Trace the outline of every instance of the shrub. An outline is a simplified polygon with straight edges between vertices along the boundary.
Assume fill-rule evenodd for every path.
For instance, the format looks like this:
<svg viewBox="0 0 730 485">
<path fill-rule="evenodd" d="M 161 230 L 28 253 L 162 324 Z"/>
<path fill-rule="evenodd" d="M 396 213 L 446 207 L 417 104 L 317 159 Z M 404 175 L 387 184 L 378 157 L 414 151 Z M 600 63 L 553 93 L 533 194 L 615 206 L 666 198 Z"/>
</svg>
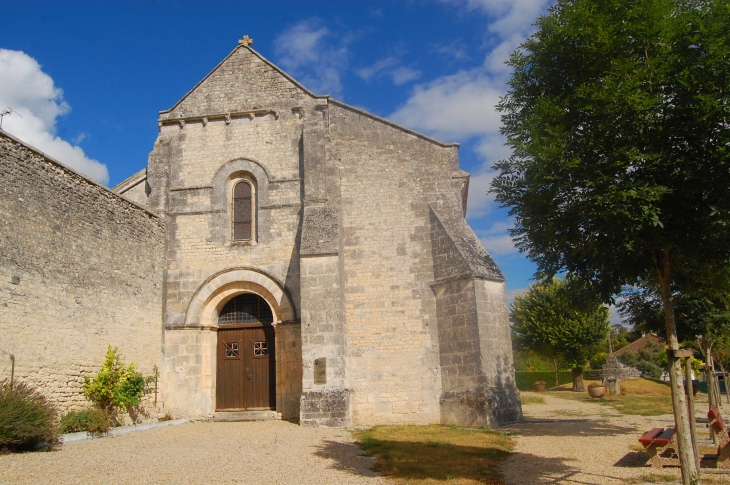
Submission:
<svg viewBox="0 0 730 485">
<path fill-rule="evenodd" d="M 651 362 L 644 360 L 642 360 L 637 362 L 636 368 L 642 372 L 643 377 L 650 377 L 655 379 L 659 379 L 662 375 L 664 371 L 664 369 Z"/>
<path fill-rule="evenodd" d="M 590 364 L 590 368 L 594 370 L 598 370 L 602 369 L 602 367 L 606 362 L 609 354 L 605 352 L 597 352 L 591 357 L 589 362 Z"/>
<path fill-rule="evenodd" d="M 538 372 L 516 371 L 515 374 L 516 386 L 521 391 L 532 391 L 534 382 L 541 380 L 546 382 L 546 387 L 552 387 L 555 382 L 555 372 Z M 559 380 L 559 385 L 570 383 L 572 382 L 572 371 L 560 371 L 558 376 Z"/>
<path fill-rule="evenodd" d="M 645 377 L 659 378 L 667 367 L 667 361 L 665 349 L 653 341 L 647 341 L 646 346 L 638 351 L 627 351 L 618 358 L 624 364 L 636 368 L 642 372 Z"/>
<path fill-rule="evenodd" d="M 144 392 L 145 380 L 141 373 L 137 372 L 134 362 L 125 367 L 116 349 L 109 346 L 106 354 L 104 363 L 101 370 L 93 379 L 85 378 L 84 393 L 98 408 L 104 411 L 115 421 L 118 410 L 139 405 Z"/>
<path fill-rule="evenodd" d="M 552 363 L 548 360 L 539 355 L 534 352 L 526 350 L 518 351 L 513 353 L 513 358 L 514 366 L 516 371 L 524 371 L 537 372 L 544 371 L 548 372 L 553 371 L 554 368 Z"/>
<path fill-rule="evenodd" d="M 71 433 L 84 431 L 94 433 L 106 433 L 112 426 L 111 417 L 104 411 L 97 408 L 90 408 L 80 411 L 69 411 L 61 420 L 59 426 L 59 432 L 64 433 Z"/>
<path fill-rule="evenodd" d="M 43 395 L 30 385 L 16 381 L 12 387 L 8 379 L 0 381 L 0 448 L 7 448 L 13 450 L 23 450 L 32 449 L 43 443 L 51 447 L 59 443 L 59 434 L 56 427 L 57 417 L 57 410 Z"/>
</svg>

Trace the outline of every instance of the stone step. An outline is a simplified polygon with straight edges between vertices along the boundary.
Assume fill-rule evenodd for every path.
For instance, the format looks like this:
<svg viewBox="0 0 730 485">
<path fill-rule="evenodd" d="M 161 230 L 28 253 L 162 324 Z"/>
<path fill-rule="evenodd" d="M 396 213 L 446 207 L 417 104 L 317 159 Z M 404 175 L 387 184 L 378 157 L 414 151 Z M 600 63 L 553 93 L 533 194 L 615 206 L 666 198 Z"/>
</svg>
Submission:
<svg viewBox="0 0 730 485">
<path fill-rule="evenodd" d="M 277 420 L 281 420 L 281 413 L 271 410 L 254 410 L 250 411 L 242 411 L 220 412 L 216 412 L 212 421 L 221 422 L 235 422 L 256 421 Z"/>
</svg>

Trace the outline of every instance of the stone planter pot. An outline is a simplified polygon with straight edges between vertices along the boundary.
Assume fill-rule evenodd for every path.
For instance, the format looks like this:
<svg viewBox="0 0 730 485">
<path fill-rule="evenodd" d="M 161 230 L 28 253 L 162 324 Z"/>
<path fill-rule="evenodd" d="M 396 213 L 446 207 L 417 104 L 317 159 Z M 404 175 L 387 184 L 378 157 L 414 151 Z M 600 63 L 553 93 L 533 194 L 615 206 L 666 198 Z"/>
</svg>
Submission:
<svg viewBox="0 0 730 485">
<path fill-rule="evenodd" d="M 592 387 L 588 387 L 587 389 L 588 393 L 591 398 L 600 398 L 604 397 L 606 389 L 604 386 L 594 386 Z"/>
<path fill-rule="evenodd" d="M 545 390 L 545 382 L 538 382 L 540 381 L 533 383 L 533 390 L 537 392 L 540 392 Z"/>
</svg>

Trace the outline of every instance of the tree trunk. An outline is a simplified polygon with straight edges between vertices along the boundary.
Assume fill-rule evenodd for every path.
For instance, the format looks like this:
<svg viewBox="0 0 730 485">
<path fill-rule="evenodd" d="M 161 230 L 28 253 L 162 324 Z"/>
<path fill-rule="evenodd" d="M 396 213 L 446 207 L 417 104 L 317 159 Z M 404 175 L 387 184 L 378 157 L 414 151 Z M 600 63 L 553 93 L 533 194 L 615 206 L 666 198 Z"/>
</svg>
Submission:
<svg viewBox="0 0 730 485">
<path fill-rule="evenodd" d="M 554 371 L 555 375 L 555 385 L 556 389 L 560 384 L 559 383 L 559 371 L 557 358 L 553 358 Z"/>
<path fill-rule="evenodd" d="M 690 419 L 690 431 L 695 461 L 699 469 L 700 461 L 697 439 L 696 426 L 696 418 L 694 404 L 694 398 L 692 380 L 691 358 L 685 358 L 685 387 L 688 404 L 688 411 Z"/>
<path fill-rule="evenodd" d="M 708 408 L 712 408 L 715 404 L 715 398 L 714 396 L 715 392 L 712 367 L 711 346 L 708 342 L 705 342 L 704 350 L 705 356 L 705 367 L 708 396 Z M 714 428 L 710 427 L 710 436 L 713 443 L 716 444 L 717 442 Z"/>
<path fill-rule="evenodd" d="M 660 281 L 668 347 L 668 369 L 671 385 L 671 392 L 676 431 L 678 443 L 678 453 L 681 468 L 683 485 L 692 485 L 699 482 L 699 463 L 696 464 L 690 432 L 690 426 L 684 384 L 680 359 L 674 357 L 674 351 L 679 349 L 671 291 L 670 264 L 670 248 L 663 248 L 654 252 L 654 260 Z"/>
<path fill-rule="evenodd" d="M 572 390 L 575 392 L 581 392 L 585 391 L 585 388 L 583 378 L 583 367 L 574 367 L 572 370 L 572 374 L 573 386 Z"/>
<path fill-rule="evenodd" d="M 715 386 L 715 388 L 716 404 L 718 408 L 722 406 L 721 392 L 720 389 L 719 383 L 719 379 L 716 374 L 714 368 L 714 364 L 713 366 L 713 375 Z"/>
</svg>

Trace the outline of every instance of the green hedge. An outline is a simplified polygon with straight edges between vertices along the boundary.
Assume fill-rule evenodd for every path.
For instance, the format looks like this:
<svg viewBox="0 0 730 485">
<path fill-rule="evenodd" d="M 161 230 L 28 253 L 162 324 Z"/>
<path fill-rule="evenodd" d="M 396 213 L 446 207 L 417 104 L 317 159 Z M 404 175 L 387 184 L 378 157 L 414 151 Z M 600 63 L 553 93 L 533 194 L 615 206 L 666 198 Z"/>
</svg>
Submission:
<svg viewBox="0 0 730 485">
<path fill-rule="evenodd" d="M 555 384 L 555 373 L 551 371 L 547 372 L 515 371 L 515 375 L 517 388 L 522 391 L 529 391 L 533 390 L 533 384 L 537 381 L 541 380 L 546 382 L 546 388 L 552 388 Z M 560 385 L 567 384 L 572 382 L 572 371 L 559 371 L 558 376 Z"/>
</svg>

